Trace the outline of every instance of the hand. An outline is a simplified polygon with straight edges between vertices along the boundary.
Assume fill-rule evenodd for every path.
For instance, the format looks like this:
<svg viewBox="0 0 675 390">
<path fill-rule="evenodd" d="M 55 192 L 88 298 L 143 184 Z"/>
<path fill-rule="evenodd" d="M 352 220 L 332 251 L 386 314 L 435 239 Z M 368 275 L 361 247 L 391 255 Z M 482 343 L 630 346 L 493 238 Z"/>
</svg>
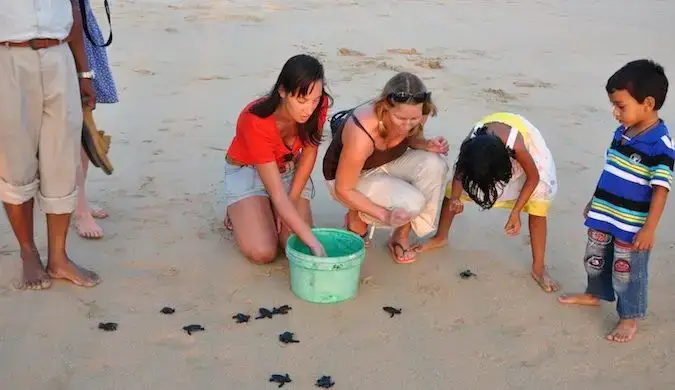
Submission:
<svg viewBox="0 0 675 390">
<path fill-rule="evenodd" d="M 589 201 L 585 207 L 583 213 L 583 217 L 586 218 L 587 218 L 589 212 L 591 207 L 591 201 Z"/>
<path fill-rule="evenodd" d="M 427 141 L 425 150 L 431 152 L 440 154 L 447 155 L 449 150 L 449 146 L 447 140 L 443 137 L 436 137 Z"/>
<path fill-rule="evenodd" d="M 462 201 L 458 199 L 450 199 L 449 201 L 450 211 L 454 213 L 455 214 L 459 214 L 463 212 L 464 206 Z"/>
<path fill-rule="evenodd" d="M 649 251 L 653 248 L 654 240 L 654 231 L 655 230 L 643 227 L 635 236 L 633 242 L 633 250 L 638 251 Z"/>
<path fill-rule="evenodd" d="M 319 257 L 327 257 L 327 254 L 324 248 L 321 243 L 317 241 L 317 243 L 311 246 L 310 249 L 313 255 Z"/>
<path fill-rule="evenodd" d="M 520 233 L 521 225 L 520 213 L 512 212 L 509 217 L 504 228 L 506 236 L 514 236 Z"/>
<path fill-rule="evenodd" d="M 385 223 L 390 226 L 394 227 L 398 227 L 403 225 L 407 223 L 412 219 L 412 215 L 404 209 L 400 208 L 394 208 L 390 210 L 389 209 Z"/>
<path fill-rule="evenodd" d="M 92 110 L 96 107 L 96 93 L 91 79 L 83 78 L 79 79 L 80 92 L 83 104 L 88 107 Z"/>
</svg>

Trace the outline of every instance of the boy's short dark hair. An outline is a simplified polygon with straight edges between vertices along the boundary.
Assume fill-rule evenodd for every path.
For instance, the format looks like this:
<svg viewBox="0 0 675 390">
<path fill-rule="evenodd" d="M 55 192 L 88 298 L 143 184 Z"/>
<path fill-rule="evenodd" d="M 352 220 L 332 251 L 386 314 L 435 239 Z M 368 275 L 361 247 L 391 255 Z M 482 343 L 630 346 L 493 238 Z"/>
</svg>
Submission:
<svg viewBox="0 0 675 390">
<path fill-rule="evenodd" d="M 668 89 L 668 80 L 665 74 L 663 67 L 654 61 L 646 59 L 640 59 L 628 63 L 615 72 L 608 80 L 606 86 L 606 90 L 608 94 L 612 93 L 619 90 L 625 90 L 637 101 L 642 104 L 646 98 L 651 96 L 655 101 L 655 110 L 659 110 L 663 105 L 665 101 Z"/>
</svg>

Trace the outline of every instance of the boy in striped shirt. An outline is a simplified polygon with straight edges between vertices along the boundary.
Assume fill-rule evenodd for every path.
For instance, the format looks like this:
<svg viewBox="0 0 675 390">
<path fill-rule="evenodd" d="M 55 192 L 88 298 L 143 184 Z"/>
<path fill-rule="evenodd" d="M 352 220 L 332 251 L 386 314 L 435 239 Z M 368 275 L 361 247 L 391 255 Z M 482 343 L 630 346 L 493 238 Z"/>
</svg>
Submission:
<svg viewBox="0 0 675 390">
<path fill-rule="evenodd" d="M 664 209 L 672 181 L 674 152 L 672 140 L 665 124 L 657 115 L 666 98 L 669 83 L 662 67 L 651 60 L 642 59 L 628 63 L 611 76 L 606 85 L 606 90 L 613 105 L 615 118 L 621 125 L 615 132 L 612 142 L 606 154 L 606 162 L 595 191 L 584 212 L 588 229 L 588 239 L 584 261 L 588 279 L 587 288 L 585 294 L 562 296 L 558 299 L 561 303 L 598 306 L 602 300 L 613 302 L 617 299 L 618 325 L 606 338 L 618 342 L 629 342 L 636 333 L 638 320 L 645 317 L 647 309 L 648 277 L 648 261 L 654 242 L 655 231 Z"/>
</svg>

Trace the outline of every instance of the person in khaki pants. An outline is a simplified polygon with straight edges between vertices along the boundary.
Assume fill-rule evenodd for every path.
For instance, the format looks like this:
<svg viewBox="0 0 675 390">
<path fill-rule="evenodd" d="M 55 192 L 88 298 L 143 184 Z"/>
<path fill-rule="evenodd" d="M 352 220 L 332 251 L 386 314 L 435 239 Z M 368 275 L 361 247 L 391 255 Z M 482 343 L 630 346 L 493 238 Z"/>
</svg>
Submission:
<svg viewBox="0 0 675 390">
<path fill-rule="evenodd" d="M 66 238 L 72 213 L 77 201 L 76 176 L 79 162 L 82 125 L 82 98 L 95 105 L 95 97 L 85 52 L 79 8 L 76 0 L 0 0 L 0 96 L 0 196 L 13 230 L 19 243 L 23 269 L 22 288 L 43 289 L 50 287 L 53 279 L 64 279 L 81 286 L 92 287 L 100 282 L 100 276 L 72 262 L 66 253 Z M 34 240 L 33 212 L 35 198 L 46 215 L 48 236 L 48 263 L 44 268 Z"/>
</svg>

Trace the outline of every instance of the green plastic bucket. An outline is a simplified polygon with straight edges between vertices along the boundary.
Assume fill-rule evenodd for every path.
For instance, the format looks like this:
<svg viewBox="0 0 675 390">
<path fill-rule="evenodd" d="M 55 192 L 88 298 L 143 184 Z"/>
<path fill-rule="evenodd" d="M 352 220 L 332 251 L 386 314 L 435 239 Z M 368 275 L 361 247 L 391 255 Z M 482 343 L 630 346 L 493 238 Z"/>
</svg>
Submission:
<svg viewBox="0 0 675 390">
<path fill-rule="evenodd" d="M 355 234 L 344 229 L 330 228 L 314 228 L 313 232 L 326 250 L 327 257 L 317 257 L 312 255 L 310 250 L 294 233 L 288 238 L 286 249 L 286 254 L 289 260 L 291 290 L 300 299 L 315 303 L 336 303 L 355 297 L 359 286 L 361 265 L 365 257 L 365 244 L 362 238 Z"/>
</svg>

